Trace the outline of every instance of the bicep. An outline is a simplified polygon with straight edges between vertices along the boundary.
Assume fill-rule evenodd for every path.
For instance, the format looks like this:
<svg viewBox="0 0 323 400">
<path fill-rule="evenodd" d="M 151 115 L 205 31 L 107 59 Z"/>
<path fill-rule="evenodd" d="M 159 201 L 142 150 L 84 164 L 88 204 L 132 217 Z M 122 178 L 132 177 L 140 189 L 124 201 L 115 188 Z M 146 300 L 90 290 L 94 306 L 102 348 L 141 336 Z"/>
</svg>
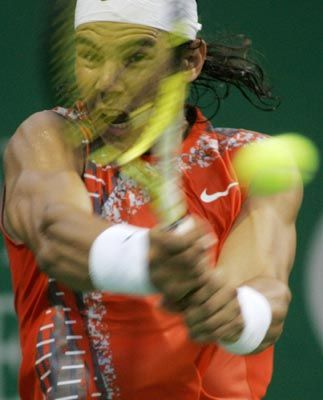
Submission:
<svg viewBox="0 0 323 400">
<path fill-rule="evenodd" d="M 20 242 L 28 242 L 37 236 L 37 228 L 41 222 L 44 210 L 52 204 L 59 203 L 66 203 L 91 211 L 89 199 L 78 170 L 75 150 L 63 139 L 65 126 L 62 120 L 50 112 L 37 113 L 30 118 L 19 128 L 9 143 L 5 153 L 4 162 L 6 194 L 3 217 L 5 226 L 11 236 Z"/>
<path fill-rule="evenodd" d="M 246 200 L 238 217 L 222 249 L 218 262 L 219 270 L 224 276 L 226 280 L 237 286 L 258 276 L 268 276 L 287 282 L 294 261 L 296 246 L 296 234 L 295 223 L 302 199 L 302 189 L 298 188 L 291 191 L 268 197 L 252 197 Z"/>
</svg>

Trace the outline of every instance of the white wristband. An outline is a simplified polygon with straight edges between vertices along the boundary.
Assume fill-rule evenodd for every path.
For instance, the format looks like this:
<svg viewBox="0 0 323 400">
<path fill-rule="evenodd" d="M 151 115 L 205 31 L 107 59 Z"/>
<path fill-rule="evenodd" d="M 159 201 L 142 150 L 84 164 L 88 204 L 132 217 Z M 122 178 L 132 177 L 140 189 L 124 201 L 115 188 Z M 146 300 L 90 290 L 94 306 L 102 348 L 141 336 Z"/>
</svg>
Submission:
<svg viewBox="0 0 323 400">
<path fill-rule="evenodd" d="M 151 283 L 149 277 L 148 252 L 149 254 L 149 230 L 125 224 L 118 224 L 109 228 L 98 236 L 92 245 L 89 257 L 89 272 L 93 285 L 99 290 L 117 293 L 144 295 L 155 293 L 156 290 Z"/>
<path fill-rule="evenodd" d="M 256 290 L 247 286 L 238 287 L 238 300 L 240 304 L 242 316 L 245 324 L 241 335 L 238 341 L 229 344 L 221 343 L 224 348 L 230 352 L 241 355 L 250 353 L 258 348 L 266 336 L 272 320 L 272 312 L 270 304 L 266 297 Z"/>
</svg>

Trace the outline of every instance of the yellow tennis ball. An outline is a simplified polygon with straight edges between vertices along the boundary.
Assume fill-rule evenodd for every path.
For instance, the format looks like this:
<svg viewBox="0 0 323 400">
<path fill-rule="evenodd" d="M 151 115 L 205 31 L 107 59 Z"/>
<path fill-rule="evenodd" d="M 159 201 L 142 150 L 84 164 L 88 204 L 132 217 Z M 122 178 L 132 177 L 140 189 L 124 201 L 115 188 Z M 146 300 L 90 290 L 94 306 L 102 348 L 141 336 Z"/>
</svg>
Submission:
<svg viewBox="0 0 323 400">
<path fill-rule="evenodd" d="M 270 195 L 294 188 L 302 182 L 306 184 L 312 180 L 319 166 L 319 159 L 318 152 L 314 144 L 308 139 L 298 134 L 288 133 L 255 143 L 246 146 L 239 151 L 233 161 L 234 168 L 241 186 L 247 186 L 252 194 L 259 195 Z"/>
<path fill-rule="evenodd" d="M 315 144 L 308 138 L 298 133 L 290 132 L 292 133 L 285 133 L 278 136 L 278 137 L 283 143 L 287 145 L 295 161 L 301 176 L 304 184 L 310 183 L 314 178 L 319 168 L 320 161 L 319 157 L 319 153 L 317 148 Z"/>
</svg>

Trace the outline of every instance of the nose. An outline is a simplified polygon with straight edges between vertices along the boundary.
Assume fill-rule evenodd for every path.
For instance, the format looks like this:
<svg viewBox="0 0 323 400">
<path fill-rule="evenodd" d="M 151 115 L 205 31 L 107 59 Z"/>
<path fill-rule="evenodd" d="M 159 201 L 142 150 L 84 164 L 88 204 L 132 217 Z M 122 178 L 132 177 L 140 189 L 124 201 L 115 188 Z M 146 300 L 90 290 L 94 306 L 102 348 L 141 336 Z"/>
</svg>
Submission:
<svg viewBox="0 0 323 400">
<path fill-rule="evenodd" d="M 109 96 L 121 94 L 124 90 L 123 75 L 124 71 L 120 65 L 115 61 L 107 60 L 102 66 L 99 72 L 99 76 L 96 83 L 95 88 L 98 94 L 99 93 L 102 100 Z"/>
</svg>

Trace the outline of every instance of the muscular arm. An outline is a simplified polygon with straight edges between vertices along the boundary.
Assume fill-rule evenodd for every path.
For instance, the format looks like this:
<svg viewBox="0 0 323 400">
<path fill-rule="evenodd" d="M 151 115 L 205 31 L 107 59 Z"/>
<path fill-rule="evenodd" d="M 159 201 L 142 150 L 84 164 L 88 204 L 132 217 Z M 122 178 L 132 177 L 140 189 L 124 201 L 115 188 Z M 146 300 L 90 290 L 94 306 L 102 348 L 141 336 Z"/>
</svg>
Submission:
<svg viewBox="0 0 323 400">
<path fill-rule="evenodd" d="M 234 286 L 239 286 L 245 282 L 258 276 L 263 276 L 278 279 L 287 284 L 291 268 L 294 261 L 296 242 L 296 236 L 295 223 L 302 198 L 302 193 L 299 188 L 292 191 L 268 197 L 255 197 L 247 199 L 238 218 L 233 227 L 224 245 L 219 258 L 217 271 L 226 281 Z"/>
<path fill-rule="evenodd" d="M 259 291 L 269 300 L 272 310 L 272 323 L 265 339 L 258 351 L 263 349 L 277 340 L 281 334 L 291 298 L 288 282 L 295 258 L 296 244 L 296 234 L 295 223 L 302 199 L 302 190 L 299 188 L 292 191 L 269 197 L 257 197 L 248 199 L 243 208 L 242 212 L 224 246 L 218 262 L 219 266 L 217 272 L 219 277 L 235 288 L 243 285 L 247 285 Z"/>
<path fill-rule="evenodd" d="M 92 214 L 92 209 L 88 194 L 80 177 L 83 169 L 82 153 L 73 149 L 70 142 L 66 140 L 66 135 L 71 133 L 69 123 L 51 112 L 42 112 L 31 117 L 20 127 L 9 143 L 5 156 L 5 172 L 6 194 L 4 213 L 4 224 L 9 235 L 18 243 L 24 243 L 32 250 L 42 271 L 73 289 L 78 291 L 94 289 L 89 276 L 89 254 L 93 243 L 100 234 L 110 226 L 107 222 Z M 173 272 L 178 271 L 177 278 L 171 284 L 195 290 L 199 284 L 198 278 L 204 274 L 203 262 L 199 263 L 208 247 L 198 241 L 205 234 L 204 223 L 197 222 L 183 237 L 156 228 L 151 232 L 149 253 L 147 258 L 155 275 L 163 277 L 164 264 L 169 265 Z M 171 290 L 170 285 L 166 284 L 164 290 Z M 109 250 L 109 243 L 107 243 L 107 253 Z M 199 271 L 195 268 L 200 265 Z"/>
<path fill-rule="evenodd" d="M 210 273 L 208 283 L 188 299 L 184 299 L 185 316 L 192 338 L 202 342 L 222 341 L 235 342 L 239 337 L 243 328 L 243 321 L 236 295 L 236 289 L 243 285 L 247 285 L 257 290 L 266 297 L 272 308 L 272 322 L 266 338 L 257 350 L 260 351 L 276 341 L 281 333 L 291 297 L 288 282 L 289 275 L 294 261 L 296 242 L 295 222 L 302 199 L 302 190 L 299 188 L 292 191 L 269 197 L 254 197 L 247 200 L 225 243 L 220 255 L 215 271 Z"/>
<path fill-rule="evenodd" d="M 41 268 L 51 276 L 71 285 L 76 289 L 86 289 L 91 288 L 91 283 L 88 277 L 85 249 L 81 246 L 82 241 L 80 236 L 85 235 L 83 242 L 90 242 L 103 230 L 107 227 L 107 223 L 92 215 L 90 200 L 80 176 L 82 172 L 83 161 L 81 152 L 74 150 L 64 135 L 68 134 L 69 123 L 49 110 L 32 116 L 21 125 L 10 141 L 6 150 L 4 159 L 6 194 L 4 213 L 4 225 L 10 236 L 18 243 L 23 243 L 33 251 Z M 60 235 L 60 253 L 54 248 L 55 244 L 49 240 L 46 230 L 47 226 L 53 225 L 58 226 L 67 238 L 75 238 L 74 243 L 70 240 L 64 241 L 64 235 Z"/>
</svg>

